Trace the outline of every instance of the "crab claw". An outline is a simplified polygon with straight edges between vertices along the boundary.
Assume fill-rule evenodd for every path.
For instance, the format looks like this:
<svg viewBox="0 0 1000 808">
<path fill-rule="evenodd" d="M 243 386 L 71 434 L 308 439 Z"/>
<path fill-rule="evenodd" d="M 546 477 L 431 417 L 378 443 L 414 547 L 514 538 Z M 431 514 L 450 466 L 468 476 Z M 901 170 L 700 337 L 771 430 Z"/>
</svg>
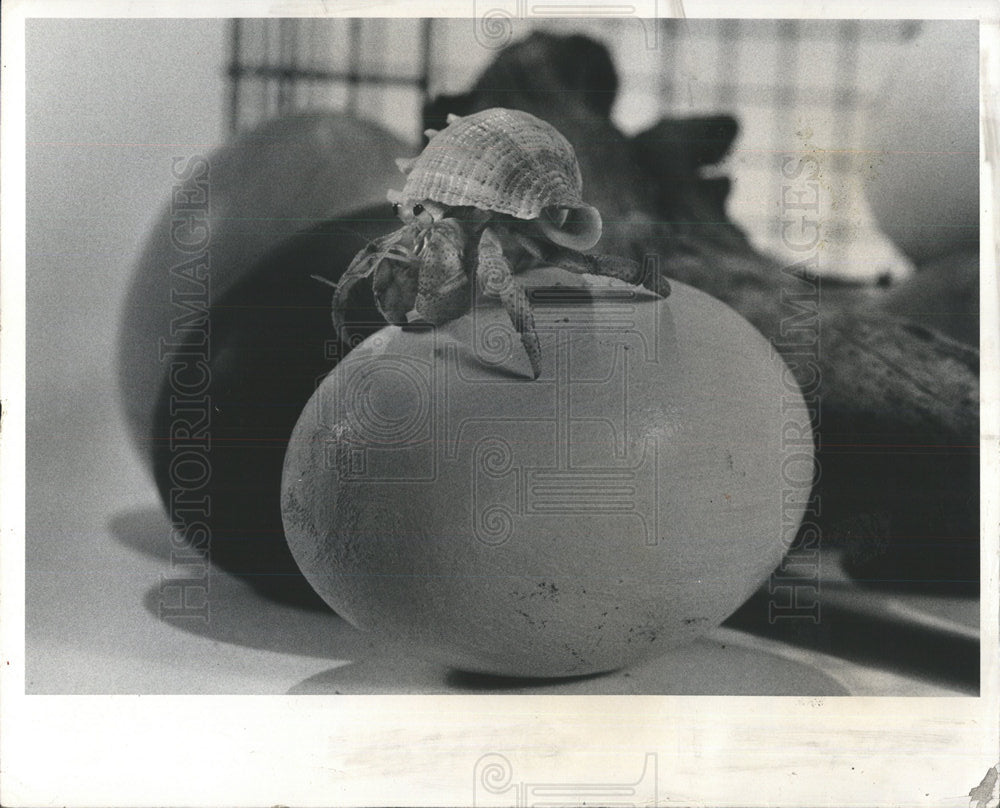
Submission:
<svg viewBox="0 0 1000 808">
<path fill-rule="evenodd" d="M 427 231 L 419 257 L 420 266 L 416 294 L 411 311 L 407 314 L 408 322 L 422 321 L 434 325 L 439 325 L 457 318 L 467 311 L 471 304 L 469 281 L 464 263 L 465 243 L 465 231 L 461 222 L 453 218 L 445 218 L 438 221 Z"/>
<path fill-rule="evenodd" d="M 411 310 L 417 297 L 419 273 L 419 262 L 413 258 L 402 259 L 398 256 L 391 256 L 379 262 L 373 274 L 372 287 L 377 308 L 389 324 L 404 325 L 408 322 L 408 314 Z"/>
<path fill-rule="evenodd" d="M 338 282 L 334 293 L 331 310 L 332 320 L 336 335 L 345 343 L 349 342 L 346 326 L 347 301 L 354 286 L 361 280 L 371 275 L 378 263 L 379 251 L 377 242 L 371 242 L 358 252 Z"/>
</svg>

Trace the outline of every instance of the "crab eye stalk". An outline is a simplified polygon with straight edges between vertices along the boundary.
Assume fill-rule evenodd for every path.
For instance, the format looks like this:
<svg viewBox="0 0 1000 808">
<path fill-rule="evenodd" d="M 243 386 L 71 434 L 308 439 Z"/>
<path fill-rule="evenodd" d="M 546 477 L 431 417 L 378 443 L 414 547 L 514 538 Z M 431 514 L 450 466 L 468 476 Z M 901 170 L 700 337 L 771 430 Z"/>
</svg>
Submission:
<svg viewBox="0 0 1000 808">
<path fill-rule="evenodd" d="M 423 212 L 425 208 L 422 204 L 418 203 L 413 206 L 412 211 L 414 216 L 418 216 Z"/>
<path fill-rule="evenodd" d="M 398 217 L 400 209 L 400 204 L 397 202 L 392 202 L 392 206 L 393 215 Z"/>
</svg>

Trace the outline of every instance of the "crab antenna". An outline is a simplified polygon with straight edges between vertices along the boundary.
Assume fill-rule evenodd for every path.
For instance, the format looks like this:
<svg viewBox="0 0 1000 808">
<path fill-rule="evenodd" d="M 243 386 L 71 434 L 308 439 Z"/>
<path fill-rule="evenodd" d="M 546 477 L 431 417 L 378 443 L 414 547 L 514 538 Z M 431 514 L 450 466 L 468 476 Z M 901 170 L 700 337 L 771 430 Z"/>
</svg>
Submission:
<svg viewBox="0 0 1000 808">
<path fill-rule="evenodd" d="M 316 280 L 334 288 L 338 288 L 338 284 L 324 277 L 314 274 L 309 276 Z"/>
<path fill-rule="evenodd" d="M 397 158 L 395 162 L 400 171 L 405 174 L 409 173 L 412 169 L 416 161 L 416 158 Z"/>
<path fill-rule="evenodd" d="M 451 113 L 447 114 L 447 124 L 449 125 L 461 120 L 461 116 Z"/>
</svg>

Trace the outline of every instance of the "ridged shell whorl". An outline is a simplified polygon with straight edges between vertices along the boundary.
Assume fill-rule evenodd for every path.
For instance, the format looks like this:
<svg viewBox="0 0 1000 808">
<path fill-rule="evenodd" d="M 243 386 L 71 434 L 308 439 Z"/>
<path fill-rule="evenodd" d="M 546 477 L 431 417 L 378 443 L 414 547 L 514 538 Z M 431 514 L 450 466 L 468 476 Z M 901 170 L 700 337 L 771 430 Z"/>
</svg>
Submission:
<svg viewBox="0 0 1000 808">
<path fill-rule="evenodd" d="M 584 208 L 581 174 L 574 150 L 565 137 L 549 124 L 525 112 L 500 108 L 494 108 L 460 118 L 451 117 L 446 128 L 432 135 L 428 144 L 412 164 L 401 197 L 415 201 L 430 199 L 449 206 L 471 206 L 524 219 L 535 219 L 549 206 Z"/>
</svg>

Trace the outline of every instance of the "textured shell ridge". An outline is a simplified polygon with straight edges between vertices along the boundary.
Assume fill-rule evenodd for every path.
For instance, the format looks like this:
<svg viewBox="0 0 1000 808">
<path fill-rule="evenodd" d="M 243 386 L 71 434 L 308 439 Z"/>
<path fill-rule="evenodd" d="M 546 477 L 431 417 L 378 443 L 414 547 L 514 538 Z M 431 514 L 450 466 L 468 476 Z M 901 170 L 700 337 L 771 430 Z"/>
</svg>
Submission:
<svg viewBox="0 0 1000 808">
<path fill-rule="evenodd" d="M 537 218 L 546 206 L 582 207 L 582 179 L 573 148 L 560 133 L 548 124 L 527 113 L 496 108 L 457 119 L 432 137 L 409 173 L 403 194 L 410 199 L 431 199 L 450 206 L 472 206 L 525 219 Z"/>
</svg>

